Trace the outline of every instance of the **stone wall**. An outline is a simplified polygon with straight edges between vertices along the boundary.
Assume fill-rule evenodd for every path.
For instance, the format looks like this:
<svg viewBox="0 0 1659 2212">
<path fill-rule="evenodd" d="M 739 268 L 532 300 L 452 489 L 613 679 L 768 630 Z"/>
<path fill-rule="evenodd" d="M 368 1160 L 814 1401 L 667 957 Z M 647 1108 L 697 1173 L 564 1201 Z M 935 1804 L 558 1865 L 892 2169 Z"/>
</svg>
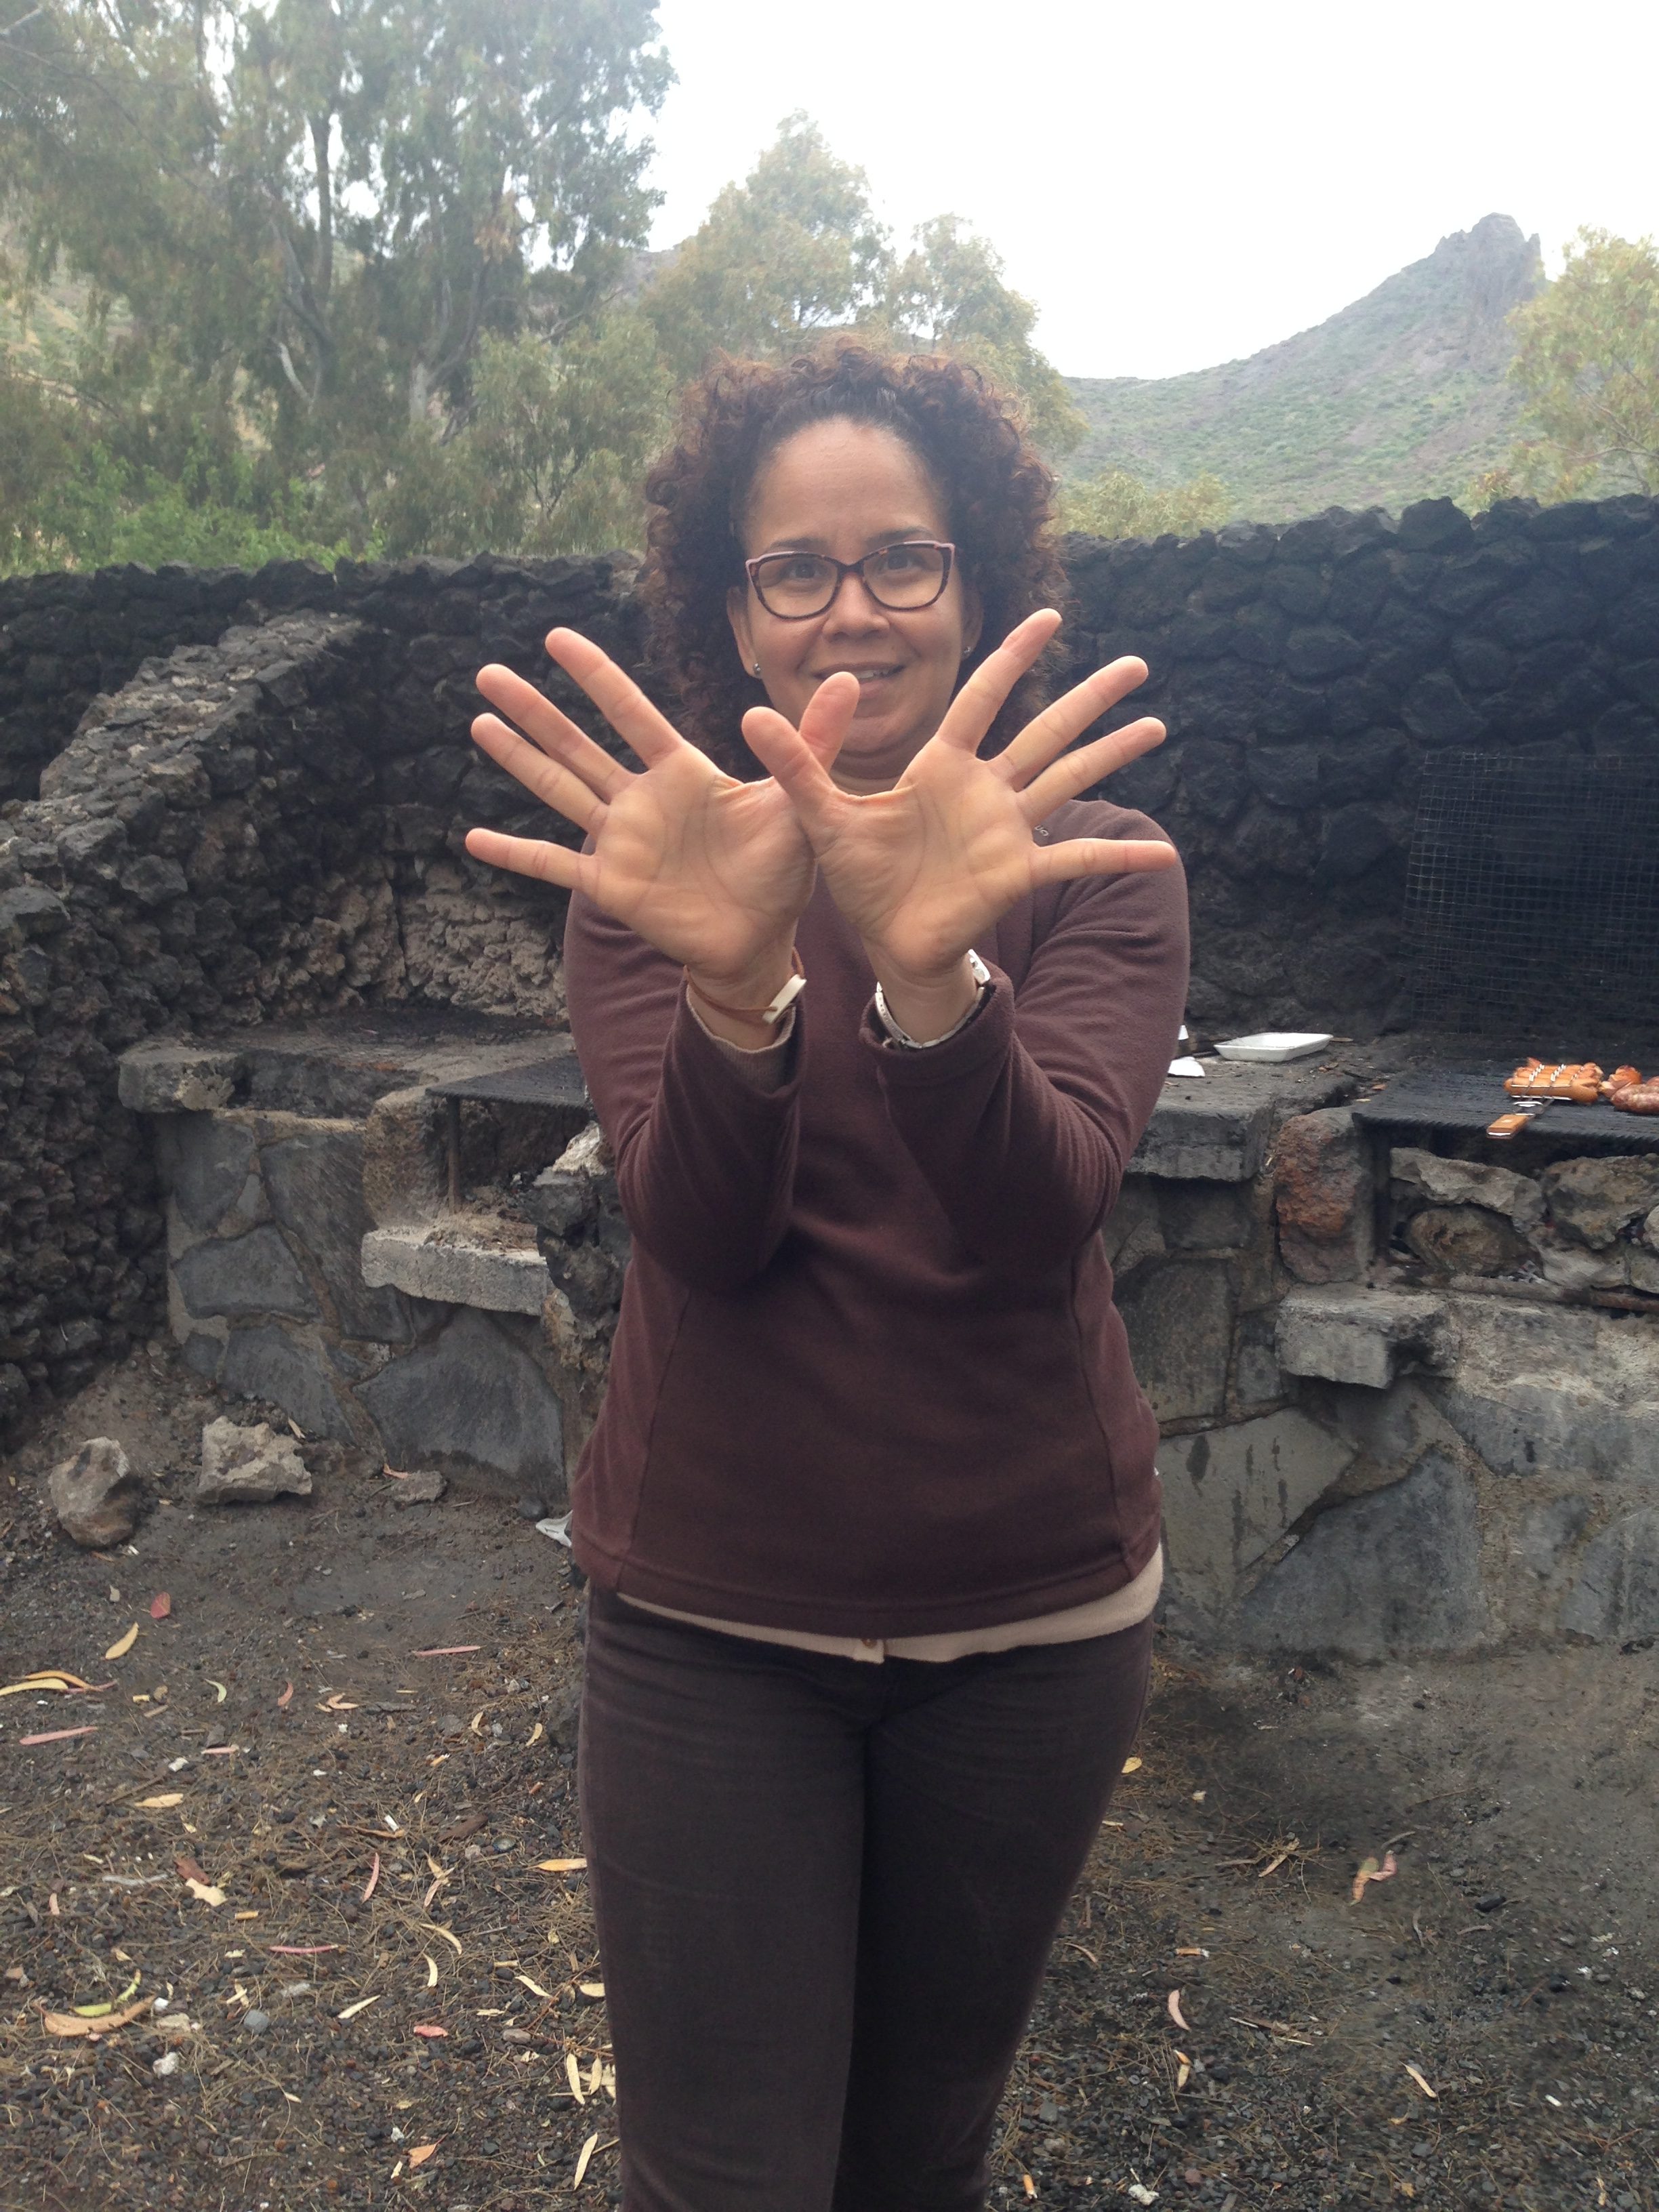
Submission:
<svg viewBox="0 0 1659 2212">
<path fill-rule="evenodd" d="M 469 821 L 540 827 L 516 787 L 476 758 L 465 737 L 474 669 L 489 657 L 547 680 L 540 640 L 553 622 L 578 623 L 626 658 L 635 657 L 633 614 L 609 562 L 362 567 L 334 578 L 300 562 L 235 580 L 245 621 L 219 638 L 145 659 L 120 691 L 93 699 L 73 739 L 46 760 L 38 796 L 0 809 L 0 1431 L 42 1393 L 68 1393 L 155 1317 L 166 1264 L 149 1134 L 118 1103 L 116 1055 L 146 1036 L 214 1031 L 368 1002 L 482 1009 L 549 1025 L 562 1021 L 560 896 L 469 861 L 459 840 Z M 94 630 L 119 576 L 82 580 L 99 588 L 57 609 Z M 209 618 L 181 586 L 160 605 L 183 625 Z M 204 583 L 217 631 L 230 586 Z M 309 596 L 333 610 L 275 611 Z M 65 647 L 64 666 L 91 674 Z"/>
<path fill-rule="evenodd" d="M 431 1089 L 447 1076 L 507 1069 L 563 1042 L 517 1023 L 414 1023 L 380 1011 L 370 1021 L 329 1018 L 258 1030 L 226 1048 L 144 1042 L 121 1057 L 120 1097 L 151 1121 L 165 1217 L 168 1321 L 186 1364 L 231 1398 L 273 1404 L 308 1437 L 361 1447 L 399 1472 L 433 1471 L 540 1504 L 560 1501 L 566 1487 L 560 1364 L 539 1327 L 550 1285 L 532 1221 L 501 1212 L 447 1207 L 444 1103 Z M 514 1112 L 508 1121 L 464 1128 L 456 1166 L 466 1195 L 478 1174 L 500 1176 L 503 1153 L 550 1169 L 587 1119 L 586 1105 Z M 412 1265 L 378 1266 L 375 1246 L 398 1239 Z"/>
<path fill-rule="evenodd" d="M 1261 1214 L 1267 1240 L 1255 1267 L 1273 1285 L 1260 1407 L 1217 1398 L 1218 1415 L 1167 1436 L 1161 1452 L 1172 1618 L 1189 1634 L 1226 1648 L 1342 1651 L 1364 1659 L 1572 1637 L 1621 1644 L 1659 1635 L 1659 1299 L 1646 1286 L 1659 1283 L 1659 1152 L 1573 1152 L 1571 1123 L 1504 1159 L 1479 1157 L 1467 1136 L 1445 1151 L 1377 1139 L 1367 1122 L 1387 1123 L 1387 1096 L 1287 1118 L 1277 1130 Z M 1125 1314 L 1133 1314 L 1144 1261 L 1124 1285 Z"/>
<path fill-rule="evenodd" d="M 1659 501 L 1635 497 L 1547 507 L 1507 501 L 1473 521 L 1448 501 L 1425 501 L 1401 514 L 1332 513 L 1284 526 L 1238 524 L 1185 541 L 1067 541 L 1074 617 L 1064 635 L 1074 675 L 1126 650 L 1146 658 L 1152 677 L 1128 712 L 1156 711 L 1171 731 L 1162 751 L 1114 780 L 1113 793 L 1157 815 L 1181 844 L 1193 887 L 1195 958 L 1191 1012 L 1206 1030 L 1310 1022 L 1364 1036 L 1409 1018 L 1399 932 L 1406 856 L 1422 760 L 1446 746 L 1659 758 Z M 403 724 L 408 744 L 384 793 L 416 855 L 435 856 L 454 815 L 483 820 L 502 804 L 494 775 L 462 763 L 473 667 L 493 657 L 546 677 L 539 636 L 552 618 L 580 623 L 643 677 L 628 563 L 511 562 L 485 557 L 471 563 L 276 563 L 253 575 L 131 568 L 0 583 L 0 795 L 25 794 L 94 690 L 125 680 L 143 656 L 295 609 L 354 616 L 392 641 L 383 708 Z"/>
<path fill-rule="evenodd" d="M 1442 748 L 1621 756 L 1659 763 L 1659 501 L 1635 497 L 1545 507 L 1508 501 L 1472 521 L 1449 501 L 1427 501 L 1392 518 L 1336 512 L 1282 527 L 1237 524 L 1188 542 L 1068 543 L 1069 567 L 1079 610 L 1079 660 L 1137 652 L 1153 672 L 1136 702 L 1168 721 L 1170 742 L 1114 781 L 1116 794 L 1146 805 L 1176 836 L 1191 879 L 1195 955 L 1190 1013 L 1210 1035 L 1257 1024 L 1329 1028 L 1362 1036 L 1410 1020 L 1399 931 L 1406 860 L 1422 761 Z"/>
</svg>

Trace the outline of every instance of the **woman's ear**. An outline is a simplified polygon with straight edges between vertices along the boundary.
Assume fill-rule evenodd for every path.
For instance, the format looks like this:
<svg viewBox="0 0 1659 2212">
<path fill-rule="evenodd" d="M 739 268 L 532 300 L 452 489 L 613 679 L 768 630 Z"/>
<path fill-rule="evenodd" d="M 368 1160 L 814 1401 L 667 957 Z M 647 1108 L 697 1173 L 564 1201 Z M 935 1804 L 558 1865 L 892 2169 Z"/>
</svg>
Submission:
<svg viewBox="0 0 1659 2212">
<path fill-rule="evenodd" d="M 735 586 L 727 590 L 726 611 L 744 672 L 753 676 L 756 659 L 750 620 L 747 592 Z"/>
<path fill-rule="evenodd" d="M 965 660 L 975 649 L 983 629 L 983 604 L 978 591 L 971 585 L 964 584 L 963 589 L 964 646 L 963 657 Z"/>
</svg>

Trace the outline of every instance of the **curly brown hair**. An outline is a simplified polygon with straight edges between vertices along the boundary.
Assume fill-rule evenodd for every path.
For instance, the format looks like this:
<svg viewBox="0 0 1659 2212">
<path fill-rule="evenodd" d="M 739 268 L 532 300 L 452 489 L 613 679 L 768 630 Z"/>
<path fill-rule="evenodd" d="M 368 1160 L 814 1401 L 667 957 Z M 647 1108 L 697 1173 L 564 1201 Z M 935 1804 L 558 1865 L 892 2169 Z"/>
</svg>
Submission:
<svg viewBox="0 0 1659 2212">
<path fill-rule="evenodd" d="M 745 583 L 739 525 L 757 477 L 768 457 L 795 433 L 817 422 L 844 419 L 890 429 L 920 458 L 944 497 L 964 579 L 978 592 L 984 613 L 980 639 L 961 670 L 964 678 L 1021 619 L 1043 605 L 1063 605 L 1066 587 L 1053 531 L 1054 477 L 1027 438 L 1015 405 L 967 362 L 927 356 L 887 357 L 848 337 L 778 364 L 723 359 L 685 394 L 678 436 L 646 477 L 651 509 L 642 592 L 651 613 L 653 661 L 678 688 L 692 736 L 728 771 L 748 778 L 762 772 L 739 734 L 743 713 L 766 700 L 763 685 L 743 668 L 727 623 L 727 592 Z M 982 750 L 997 750 L 1046 701 L 1042 661 L 1012 691 Z"/>
</svg>

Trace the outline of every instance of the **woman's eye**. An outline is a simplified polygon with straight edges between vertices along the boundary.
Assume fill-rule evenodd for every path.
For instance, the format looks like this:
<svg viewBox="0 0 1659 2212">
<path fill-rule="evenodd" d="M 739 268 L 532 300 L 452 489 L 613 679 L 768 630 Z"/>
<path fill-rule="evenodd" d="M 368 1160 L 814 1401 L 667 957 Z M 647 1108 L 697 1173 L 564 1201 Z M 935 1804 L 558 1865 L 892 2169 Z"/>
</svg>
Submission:
<svg viewBox="0 0 1659 2212">
<path fill-rule="evenodd" d="M 902 571 L 919 565 L 921 558 L 919 548 L 901 544 L 883 550 L 878 556 L 875 564 L 879 574 L 891 574 Z"/>
<path fill-rule="evenodd" d="M 779 580 L 788 582 L 814 582 L 822 574 L 823 562 L 815 556 L 803 556 L 786 562 L 778 571 Z"/>
</svg>

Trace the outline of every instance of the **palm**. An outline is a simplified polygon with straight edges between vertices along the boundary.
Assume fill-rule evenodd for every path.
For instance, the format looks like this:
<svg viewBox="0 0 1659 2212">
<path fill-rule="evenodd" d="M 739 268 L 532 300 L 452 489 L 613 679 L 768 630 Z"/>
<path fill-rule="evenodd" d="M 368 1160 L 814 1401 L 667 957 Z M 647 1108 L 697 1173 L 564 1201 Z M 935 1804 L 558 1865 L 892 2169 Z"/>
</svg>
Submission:
<svg viewBox="0 0 1659 2212">
<path fill-rule="evenodd" d="M 861 795 L 837 788 L 828 772 L 857 706 L 856 678 L 832 676 L 815 693 L 798 731 L 773 709 L 752 709 L 744 726 L 751 746 L 789 797 L 838 906 L 860 933 L 878 975 L 920 979 L 942 975 L 1020 898 L 1040 885 L 1088 875 L 1161 869 L 1175 861 L 1174 849 L 1162 841 L 1080 838 L 1048 845 L 1032 835 L 1047 814 L 1163 739 L 1163 726 L 1146 719 L 1079 747 L 1073 744 L 1091 722 L 1146 678 L 1145 664 L 1126 658 L 1091 677 L 1034 719 L 998 757 L 981 761 L 976 751 L 1006 696 L 1054 634 L 1059 618 L 1047 611 L 1024 622 L 962 687 L 938 732 L 921 747 L 892 790 Z"/>
<path fill-rule="evenodd" d="M 577 890 L 677 962 L 715 975 L 740 975 L 789 936 L 812 890 L 815 862 L 799 824 L 780 787 L 769 780 L 747 785 L 720 772 L 703 753 L 679 736 L 626 675 L 591 643 L 570 631 L 554 631 L 548 647 L 645 762 L 643 771 L 632 771 L 613 759 L 530 684 L 499 665 L 480 672 L 479 690 L 529 735 L 529 743 L 495 715 L 479 716 L 472 732 L 479 745 L 540 799 L 587 833 L 590 849 L 580 854 L 562 844 L 475 829 L 467 848 L 479 860 Z"/>
<path fill-rule="evenodd" d="M 581 887 L 599 906 L 675 960 L 717 973 L 742 971 L 798 917 L 811 892 L 813 858 L 786 799 L 775 782 L 744 784 L 720 775 L 696 748 L 688 747 L 630 781 L 611 802 L 595 835 L 588 879 Z"/>
<path fill-rule="evenodd" d="M 890 792 L 862 796 L 836 791 L 826 798 L 814 842 L 820 866 L 837 905 L 868 944 L 883 947 L 897 969 L 915 975 L 940 969 L 982 937 L 999 917 L 1033 887 L 1036 846 L 1018 796 L 986 762 L 929 745 Z"/>
</svg>

